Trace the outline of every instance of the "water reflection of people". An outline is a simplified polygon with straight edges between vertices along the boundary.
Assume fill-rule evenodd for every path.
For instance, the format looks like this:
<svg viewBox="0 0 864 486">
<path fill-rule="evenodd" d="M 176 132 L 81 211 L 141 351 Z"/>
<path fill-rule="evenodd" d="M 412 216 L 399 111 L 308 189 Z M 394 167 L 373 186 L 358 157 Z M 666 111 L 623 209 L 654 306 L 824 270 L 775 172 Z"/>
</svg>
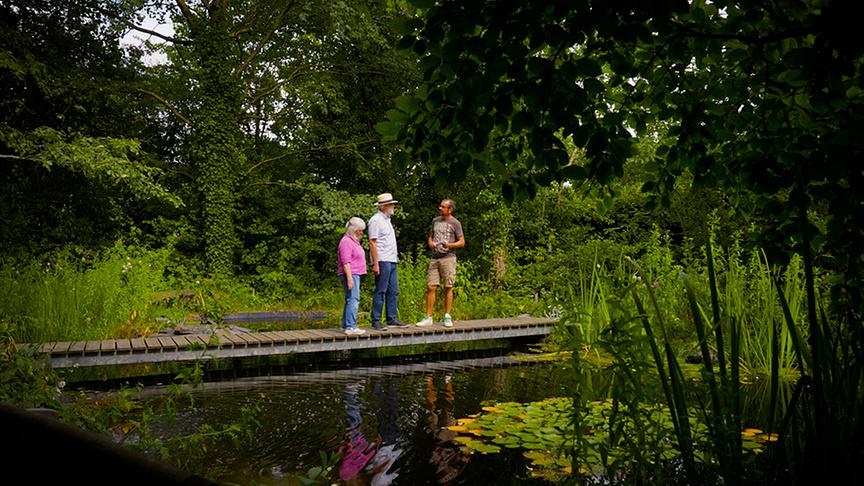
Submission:
<svg viewBox="0 0 864 486">
<path fill-rule="evenodd" d="M 340 448 L 342 455 L 339 471 L 340 478 L 348 484 L 356 484 L 359 472 L 376 456 L 380 442 L 380 436 L 370 442 L 366 437 L 362 429 L 363 425 L 359 401 L 359 394 L 363 387 L 361 383 L 350 383 L 345 385 L 345 406 L 348 419 L 348 428 L 345 440 Z"/>
<path fill-rule="evenodd" d="M 456 425 L 456 420 L 453 415 L 453 407 L 455 394 L 449 374 L 445 379 L 443 402 L 439 408 L 438 393 L 434 384 L 433 376 L 427 377 L 426 384 L 426 401 L 428 412 L 427 416 L 429 428 L 435 439 L 435 444 L 430 462 L 436 467 L 436 481 L 440 484 L 451 484 L 462 472 L 470 459 L 468 455 L 462 452 L 459 443 L 455 441 L 457 433 L 447 428 L 452 425 Z"/>
<path fill-rule="evenodd" d="M 399 425 L 399 415 L 402 411 L 398 389 L 398 380 L 390 375 L 375 380 L 372 384 L 372 394 L 376 403 L 375 414 L 378 420 L 379 431 L 382 441 L 377 454 L 373 460 L 368 464 L 366 469 L 372 476 L 371 484 L 375 486 L 386 486 L 392 483 L 398 476 L 398 469 L 394 465 L 396 461 L 403 453 L 401 431 Z"/>
</svg>

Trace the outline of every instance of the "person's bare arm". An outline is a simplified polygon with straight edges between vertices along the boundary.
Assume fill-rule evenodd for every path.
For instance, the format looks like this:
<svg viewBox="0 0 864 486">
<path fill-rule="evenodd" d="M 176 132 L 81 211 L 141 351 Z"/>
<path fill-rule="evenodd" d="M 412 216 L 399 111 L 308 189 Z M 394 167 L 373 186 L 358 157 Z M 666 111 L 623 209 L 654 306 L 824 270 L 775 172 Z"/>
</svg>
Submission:
<svg viewBox="0 0 864 486">
<path fill-rule="evenodd" d="M 465 244 L 464 235 L 460 236 L 456 242 L 444 243 L 444 247 L 449 249 L 450 248 L 460 248 L 464 247 Z M 430 240 L 431 242 L 431 237 Z"/>
<path fill-rule="evenodd" d="M 343 266 L 344 272 L 346 277 L 347 287 L 350 290 L 352 290 L 354 285 L 353 278 L 351 271 L 351 264 L 346 262 Z"/>
<path fill-rule="evenodd" d="M 372 262 L 372 272 L 376 275 L 380 274 L 380 270 L 378 260 L 377 244 L 377 240 L 373 239 L 369 239 L 370 255 Z"/>
</svg>

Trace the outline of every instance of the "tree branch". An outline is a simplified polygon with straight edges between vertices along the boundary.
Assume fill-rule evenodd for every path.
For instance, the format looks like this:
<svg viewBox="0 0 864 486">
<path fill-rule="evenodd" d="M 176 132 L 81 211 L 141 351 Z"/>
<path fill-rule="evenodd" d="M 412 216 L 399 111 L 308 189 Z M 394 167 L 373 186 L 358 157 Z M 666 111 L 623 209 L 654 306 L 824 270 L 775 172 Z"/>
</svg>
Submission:
<svg viewBox="0 0 864 486">
<path fill-rule="evenodd" d="M 235 73 L 238 75 L 242 74 L 254 60 L 262 51 L 266 45 L 272 38 L 275 33 L 279 28 L 286 14 L 296 5 L 296 1 L 292 1 L 282 10 L 276 19 L 271 30 L 267 34 L 256 46 L 252 51 L 236 70 Z"/>
<path fill-rule="evenodd" d="M 376 142 L 376 139 L 370 139 L 368 140 L 338 144 L 317 148 L 289 151 L 285 152 L 275 157 L 263 160 L 255 164 L 243 173 L 243 178 L 254 172 L 264 165 L 277 161 L 289 156 L 309 152 L 329 150 L 346 147 L 359 145 L 363 145 Z"/>
<path fill-rule="evenodd" d="M 300 71 L 300 69 L 295 69 L 289 73 L 289 75 L 275 82 L 274 85 L 257 93 L 250 94 L 253 96 L 249 99 L 249 103 L 253 104 L 266 97 L 274 92 L 286 84 L 303 75 Z"/>
<path fill-rule="evenodd" d="M 38 160 L 28 157 L 25 157 L 8 154 L 0 154 L 0 159 L 20 160 L 24 161 L 39 162 Z"/>
<path fill-rule="evenodd" d="M 190 45 L 191 42 L 184 40 L 180 40 L 160 33 L 152 30 L 146 29 L 142 27 L 127 21 L 125 24 L 134 30 L 151 35 L 172 43 L 186 45 Z"/>
<path fill-rule="evenodd" d="M 188 5 L 185 0 L 175 0 L 175 1 L 179 8 L 183 16 L 186 20 L 190 28 L 193 28 L 194 13 Z"/>
<path fill-rule="evenodd" d="M 161 103 L 169 109 L 173 114 L 187 125 L 191 127 L 193 125 L 191 121 L 180 113 L 178 109 L 172 105 L 169 101 L 155 93 L 145 90 L 141 88 L 137 88 L 137 91 L 152 97 Z"/>
</svg>

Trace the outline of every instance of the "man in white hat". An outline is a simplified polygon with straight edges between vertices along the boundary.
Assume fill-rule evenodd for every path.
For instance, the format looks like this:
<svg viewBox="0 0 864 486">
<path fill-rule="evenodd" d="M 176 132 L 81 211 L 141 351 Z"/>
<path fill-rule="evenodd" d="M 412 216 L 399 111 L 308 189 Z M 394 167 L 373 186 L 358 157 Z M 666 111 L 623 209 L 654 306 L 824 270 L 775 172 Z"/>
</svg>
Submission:
<svg viewBox="0 0 864 486">
<path fill-rule="evenodd" d="M 408 326 L 397 319 L 398 297 L 398 252 L 395 232 L 391 222 L 391 218 L 397 202 L 390 193 L 383 193 L 378 196 L 375 204 L 378 210 L 369 221 L 367 226 L 373 272 L 375 276 L 375 289 L 372 301 L 371 319 L 373 327 L 378 330 L 388 330 L 382 322 L 382 315 L 386 302 L 386 319 L 387 325 L 401 327 Z"/>
</svg>

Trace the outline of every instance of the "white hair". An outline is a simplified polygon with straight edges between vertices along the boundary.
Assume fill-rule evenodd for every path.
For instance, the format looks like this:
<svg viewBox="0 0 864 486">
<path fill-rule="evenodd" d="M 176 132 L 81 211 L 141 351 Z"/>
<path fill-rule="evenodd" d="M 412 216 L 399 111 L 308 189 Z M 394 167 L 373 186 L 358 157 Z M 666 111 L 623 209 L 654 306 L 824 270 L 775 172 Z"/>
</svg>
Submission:
<svg viewBox="0 0 864 486">
<path fill-rule="evenodd" d="M 353 236 L 357 230 L 365 230 L 366 224 L 362 218 L 356 217 L 352 217 L 346 224 L 345 230 L 345 234 Z"/>
</svg>

